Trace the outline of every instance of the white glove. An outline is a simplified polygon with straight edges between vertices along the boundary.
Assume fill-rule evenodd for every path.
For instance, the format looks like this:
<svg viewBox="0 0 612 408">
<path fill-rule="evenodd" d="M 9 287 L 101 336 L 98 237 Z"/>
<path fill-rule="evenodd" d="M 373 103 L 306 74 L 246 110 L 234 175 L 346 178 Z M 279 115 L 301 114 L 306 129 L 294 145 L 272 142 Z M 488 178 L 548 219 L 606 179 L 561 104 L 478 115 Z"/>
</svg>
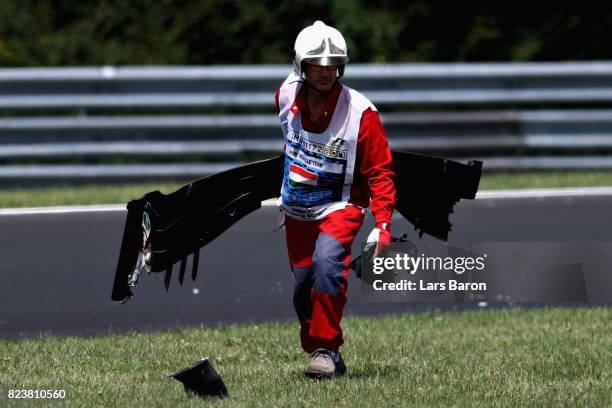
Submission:
<svg viewBox="0 0 612 408">
<path fill-rule="evenodd" d="M 369 235 L 367 239 L 367 243 L 366 247 L 376 244 L 376 255 L 381 255 L 386 252 L 389 247 L 391 239 L 390 228 L 388 223 L 383 223 L 373 229 Z"/>
</svg>

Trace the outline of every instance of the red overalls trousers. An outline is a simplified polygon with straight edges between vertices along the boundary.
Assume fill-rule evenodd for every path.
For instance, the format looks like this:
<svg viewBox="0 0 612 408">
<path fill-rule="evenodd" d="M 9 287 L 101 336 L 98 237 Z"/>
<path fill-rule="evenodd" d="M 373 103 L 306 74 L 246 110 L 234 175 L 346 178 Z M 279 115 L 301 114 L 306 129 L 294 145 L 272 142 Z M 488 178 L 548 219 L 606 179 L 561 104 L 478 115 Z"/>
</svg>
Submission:
<svg viewBox="0 0 612 408">
<path fill-rule="evenodd" d="M 340 325 L 346 300 L 347 282 L 352 243 L 360 228 L 365 216 L 361 208 L 351 205 L 343 209 L 334 211 L 321 220 L 304 221 L 285 216 L 285 224 L 288 253 L 291 267 L 295 280 L 293 302 L 300 324 L 300 341 L 305 352 L 310 353 L 319 348 L 329 349 L 337 352 L 343 341 L 342 329 Z"/>
</svg>

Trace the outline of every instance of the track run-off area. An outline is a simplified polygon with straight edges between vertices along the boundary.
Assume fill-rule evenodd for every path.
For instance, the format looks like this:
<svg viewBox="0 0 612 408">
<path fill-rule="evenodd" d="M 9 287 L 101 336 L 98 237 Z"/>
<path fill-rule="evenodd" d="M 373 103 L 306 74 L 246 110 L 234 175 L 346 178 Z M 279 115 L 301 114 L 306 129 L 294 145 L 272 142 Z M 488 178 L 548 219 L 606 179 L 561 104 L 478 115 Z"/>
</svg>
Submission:
<svg viewBox="0 0 612 408">
<path fill-rule="evenodd" d="M 163 274 L 143 275 L 131 301 L 122 305 L 111 302 L 110 297 L 126 214 L 125 204 L 107 205 L 0 209 L 0 260 L 0 338 L 18 339 L 44 333 L 58 335 L 95 335 L 131 330 L 150 331 L 183 326 L 209 326 L 245 322 L 294 319 L 292 300 L 293 279 L 287 260 L 284 230 L 277 230 L 282 223 L 282 217 L 273 201 L 266 201 L 262 208 L 243 219 L 201 251 L 198 278 L 195 282 L 187 279 L 181 288 L 174 276 L 167 294 L 163 284 Z M 475 200 L 461 200 L 449 218 L 454 227 L 449 236 L 449 245 L 460 242 L 556 242 L 585 247 L 592 243 L 612 242 L 612 187 L 505 190 L 480 192 Z M 425 302 L 371 302 L 361 296 L 360 280 L 350 273 L 347 314 L 366 315 L 428 310 L 433 307 L 447 309 L 478 308 L 477 303 L 436 305 Z M 604 288 L 585 272 L 585 280 L 590 302 L 606 302 Z M 411 241 L 419 240 L 412 226 L 396 213 L 393 220 L 393 235 L 407 234 Z M 353 248 L 353 259 L 360 252 L 359 243 L 364 241 L 372 227 L 372 217 L 368 215 Z M 434 242 L 425 235 L 422 242 Z"/>
</svg>

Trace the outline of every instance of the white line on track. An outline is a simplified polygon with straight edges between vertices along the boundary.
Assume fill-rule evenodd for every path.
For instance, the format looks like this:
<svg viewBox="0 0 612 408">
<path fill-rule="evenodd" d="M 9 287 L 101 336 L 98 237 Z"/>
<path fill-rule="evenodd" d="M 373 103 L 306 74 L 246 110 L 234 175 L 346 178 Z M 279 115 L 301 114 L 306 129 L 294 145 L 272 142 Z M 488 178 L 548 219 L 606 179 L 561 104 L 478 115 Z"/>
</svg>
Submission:
<svg viewBox="0 0 612 408">
<path fill-rule="evenodd" d="M 482 191 L 477 193 L 476 199 L 495 199 L 518 198 L 555 197 L 580 196 L 612 196 L 612 187 L 581 187 L 579 188 L 561 188 L 527 189 L 497 190 Z M 15 215 L 31 215 L 54 214 L 105 212 L 126 211 L 126 204 L 112 204 L 106 205 L 67 206 L 49 207 L 13 208 L 0 209 L 0 216 Z M 276 199 L 271 199 L 263 202 L 261 206 L 268 207 L 276 206 Z"/>
<path fill-rule="evenodd" d="M 80 213 L 97 212 L 122 211 L 126 211 L 126 204 L 114 204 L 110 205 L 96 205 L 74 206 L 39 207 L 23 208 L 10 208 L 0 209 L 0 216 L 5 215 L 31 215 L 54 214 Z"/>
<path fill-rule="evenodd" d="M 572 188 L 553 188 L 531 189 L 490 190 L 486 191 L 482 191 L 477 193 L 476 199 L 492 199 L 515 198 L 557 197 L 578 196 L 607 196 L 612 195 L 612 187 L 574 187 Z"/>
</svg>

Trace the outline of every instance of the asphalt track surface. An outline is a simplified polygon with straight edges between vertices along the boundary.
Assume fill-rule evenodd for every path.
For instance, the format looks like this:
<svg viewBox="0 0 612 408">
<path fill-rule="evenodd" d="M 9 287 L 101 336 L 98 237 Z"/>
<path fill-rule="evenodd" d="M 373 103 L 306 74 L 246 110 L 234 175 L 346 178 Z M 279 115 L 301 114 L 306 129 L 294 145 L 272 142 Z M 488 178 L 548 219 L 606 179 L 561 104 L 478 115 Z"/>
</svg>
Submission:
<svg viewBox="0 0 612 408">
<path fill-rule="evenodd" d="M 283 230 L 272 233 L 282 222 L 278 211 L 274 206 L 265 206 L 241 221 L 201 251 L 198 279 L 194 283 L 186 277 L 184 287 L 179 287 L 176 278 L 177 266 L 168 292 L 164 289 L 162 273 L 142 276 L 133 300 L 122 305 L 111 302 L 110 296 L 126 213 L 115 208 L 47 211 L 0 211 L 0 337 L 14 339 L 35 336 L 40 333 L 87 336 L 136 330 L 151 331 L 182 326 L 213 326 L 219 324 L 294 319 L 292 304 L 292 276 L 289 270 Z M 480 194 L 478 199 L 459 202 L 451 219 L 453 229 L 449 243 L 465 240 L 502 241 L 541 241 L 576 242 L 612 241 L 612 189 L 592 190 L 544 195 L 537 192 Z M 360 294 L 360 281 L 351 274 L 349 281 L 349 299 L 345 314 L 368 315 L 424 310 L 433 306 L 425 303 L 367 302 Z M 406 231 L 411 239 L 417 239 L 412 227 L 396 213 L 393 225 L 394 236 Z M 368 215 L 356 242 L 362 242 L 373 225 Z"/>
</svg>

